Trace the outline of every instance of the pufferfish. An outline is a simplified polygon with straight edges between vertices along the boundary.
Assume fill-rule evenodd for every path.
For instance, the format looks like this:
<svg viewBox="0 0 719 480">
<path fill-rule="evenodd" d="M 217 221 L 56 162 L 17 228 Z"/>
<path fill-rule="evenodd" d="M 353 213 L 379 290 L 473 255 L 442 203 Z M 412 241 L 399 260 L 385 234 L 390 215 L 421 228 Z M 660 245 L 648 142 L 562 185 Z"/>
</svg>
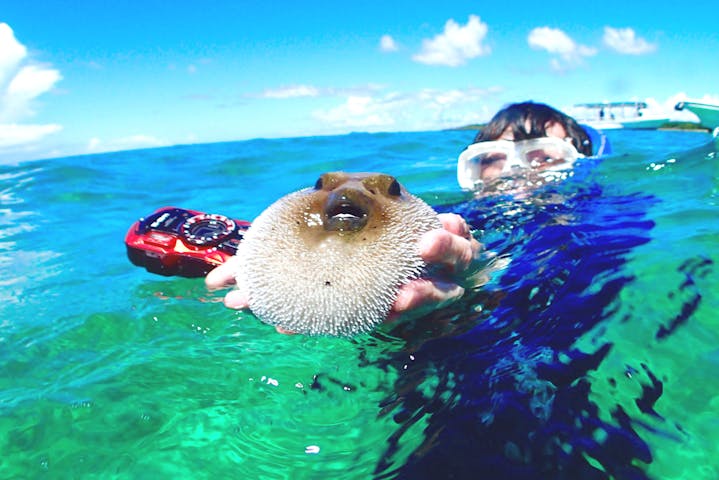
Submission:
<svg viewBox="0 0 719 480">
<path fill-rule="evenodd" d="M 370 331 L 385 320 L 401 286 L 420 276 L 426 267 L 419 254 L 418 241 L 425 232 L 442 227 L 437 214 L 427 203 L 409 193 L 393 176 L 380 173 L 358 173 L 332 172 L 321 175 L 314 186 L 288 194 L 272 204 L 255 219 L 239 247 L 236 278 L 239 288 L 247 295 L 250 310 L 263 322 L 296 333 L 316 335 L 350 336 Z"/>
</svg>

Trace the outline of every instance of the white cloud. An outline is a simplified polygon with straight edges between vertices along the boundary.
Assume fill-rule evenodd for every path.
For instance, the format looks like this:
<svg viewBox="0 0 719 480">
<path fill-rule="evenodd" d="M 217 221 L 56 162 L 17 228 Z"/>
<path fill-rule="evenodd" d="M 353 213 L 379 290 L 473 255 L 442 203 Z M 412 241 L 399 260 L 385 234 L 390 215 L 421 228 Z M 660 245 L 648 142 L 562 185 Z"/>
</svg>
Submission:
<svg viewBox="0 0 719 480">
<path fill-rule="evenodd" d="M 389 128 L 404 130 L 431 129 L 453 127 L 482 120 L 486 115 L 485 110 L 477 111 L 480 100 L 496 93 L 499 89 L 493 88 L 485 89 L 469 88 L 462 90 L 446 90 L 424 89 L 415 93 L 401 94 L 393 92 L 375 96 L 369 95 L 351 95 L 346 98 L 345 102 L 331 109 L 316 110 L 312 115 L 334 132 L 359 128 L 369 131 L 375 131 Z"/>
<path fill-rule="evenodd" d="M 568 35 L 561 30 L 547 27 L 539 27 L 532 30 L 528 37 L 528 42 L 531 47 L 537 49 L 544 49 L 551 53 L 558 54 L 564 56 L 571 55 L 576 49 L 576 44 Z"/>
<path fill-rule="evenodd" d="M 607 26 L 604 29 L 603 42 L 606 46 L 615 51 L 622 54 L 638 55 L 655 52 L 656 48 L 656 44 L 651 44 L 644 39 L 636 36 L 635 31 L 631 28 L 617 29 Z"/>
<path fill-rule="evenodd" d="M 86 146 L 86 153 L 93 153 L 119 151 L 167 146 L 171 143 L 152 136 L 139 134 L 106 141 L 96 137 L 91 139 Z"/>
<path fill-rule="evenodd" d="M 2 101 L 0 103 L 0 121 L 14 121 L 29 117 L 35 113 L 32 107 L 33 100 L 52 89 L 55 84 L 61 77 L 58 71 L 34 65 L 29 65 L 19 69 L 4 90 Z"/>
<path fill-rule="evenodd" d="M 412 57 L 414 61 L 430 65 L 458 66 L 465 64 L 467 60 L 490 53 L 490 48 L 482 43 L 487 35 L 487 24 L 482 22 L 478 16 L 470 15 L 466 26 L 461 26 L 451 19 L 446 22 L 444 32 L 431 39 L 425 39 L 422 43 L 422 50 Z"/>
<path fill-rule="evenodd" d="M 15 39 L 12 29 L 5 23 L 0 23 L 0 89 L 5 86 L 11 73 L 15 71 L 20 62 L 27 56 L 27 49 Z"/>
<path fill-rule="evenodd" d="M 586 46 L 578 44 L 573 40 L 562 30 L 548 27 L 537 27 L 530 32 L 527 39 L 530 47 L 537 50 L 545 50 L 556 57 L 551 59 L 550 64 L 554 70 L 562 71 L 568 68 L 572 68 L 582 63 L 583 57 L 592 56 L 596 54 L 596 49 Z"/>
<path fill-rule="evenodd" d="M 394 52 L 398 50 L 398 46 L 392 36 L 386 34 L 381 37 L 380 42 L 380 50 L 384 52 Z"/>
<path fill-rule="evenodd" d="M 63 128 L 59 125 L 54 124 L 42 125 L 29 125 L 7 124 L 0 124 L 0 148 L 15 147 L 34 142 L 47 135 L 58 132 Z"/>
<path fill-rule="evenodd" d="M 363 86 L 348 87 L 344 88 L 326 87 L 318 87 L 310 85 L 296 85 L 265 90 L 259 94 L 248 94 L 247 96 L 252 97 L 276 99 L 284 99 L 306 97 L 326 97 L 349 96 L 360 96 L 371 95 L 378 91 L 382 90 L 384 87 L 378 84 L 368 84 Z"/>
<path fill-rule="evenodd" d="M 349 96 L 343 104 L 331 109 L 325 110 L 316 110 L 312 115 L 321 121 L 337 127 L 361 128 L 376 127 L 386 127 L 394 124 L 394 119 L 392 112 L 397 104 L 403 101 L 399 98 L 390 96 L 378 99 L 368 96 Z"/>
<path fill-rule="evenodd" d="M 471 88 L 467 89 L 438 90 L 434 89 L 424 89 L 417 94 L 416 98 L 424 103 L 425 108 L 429 108 L 440 109 L 477 101 L 498 90 L 491 88 L 487 89 Z"/>
<path fill-rule="evenodd" d="M 38 125 L 28 125 L 19 123 L 23 120 L 36 114 L 33 108 L 34 101 L 41 95 L 50 91 L 62 77 L 57 70 L 30 62 L 27 56 L 27 48 L 17 41 L 11 28 L 5 23 L 0 23 L 0 148 L 16 147 L 36 142 L 46 136 L 60 131 L 62 127 L 56 124 Z"/>
<path fill-rule="evenodd" d="M 693 101 L 699 103 L 719 105 L 719 95 L 704 94 L 702 97 L 687 97 L 680 99 L 682 100 Z"/>
<path fill-rule="evenodd" d="M 265 90 L 261 96 L 264 98 L 272 98 L 281 99 L 303 97 L 315 97 L 320 94 L 319 89 L 313 86 L 303 85 L 294 85 L 296 86 L 283 87 L 276 89 L 271 89 Z"/>
</svg>

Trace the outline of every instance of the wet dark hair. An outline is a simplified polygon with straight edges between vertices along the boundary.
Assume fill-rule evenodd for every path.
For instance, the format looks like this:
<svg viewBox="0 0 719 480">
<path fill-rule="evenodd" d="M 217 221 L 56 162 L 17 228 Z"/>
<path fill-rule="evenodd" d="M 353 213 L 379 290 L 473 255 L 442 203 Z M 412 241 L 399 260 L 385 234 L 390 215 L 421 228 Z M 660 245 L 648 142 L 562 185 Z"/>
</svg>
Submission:
<svg viewBox="0 0 719 480">
<path fill-rule="evenodd" d="M 592 145 L 591 140 L 583 128 L 571 117 L 545 104 L 528 101 L 520 103 L 510 104 L 495 114 L 489 123 L 475 136 L 474 143 L 499 139 L 503 132 L 510 126 L 515 141 L 542 137 L 546 136 L 546 126 L 555 123 L 562 125 L 571 139 L 574 146 L 579 152 L 587 156 L 592 156 Z"/>
</svg>

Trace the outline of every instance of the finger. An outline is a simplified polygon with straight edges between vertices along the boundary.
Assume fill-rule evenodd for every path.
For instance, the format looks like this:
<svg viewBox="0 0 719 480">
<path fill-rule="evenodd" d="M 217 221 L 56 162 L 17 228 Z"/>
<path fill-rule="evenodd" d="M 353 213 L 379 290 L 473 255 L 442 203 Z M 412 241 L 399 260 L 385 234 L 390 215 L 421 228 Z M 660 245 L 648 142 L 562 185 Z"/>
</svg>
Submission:
<svg viewBox="0 0 719 480">
<path fill-rule="evenodd" d="M 216 289 L 225 288 L 233 285 L 236 283 L 235 276 L 237 269 L 237 265 L 238 257 L 230 257 L 227 261 L 209 272 L 205 278 L 205 283 L 208 289 Z"/>
<path fill-rule="evenodd" d="M 226 307 L 237 310 L 248 309 L 249 307 L 249 297 L 239 290 L 232 290 L 225 295 L 224 299 L 224 303 Z"/>
<path fill-rule="evenodd" d="M 392 307 L 392 311 L 398 313 L 406 312 L 421 307 L 431 306 L 435 308 L 439 308 L 453 302 L 461 297 L 464 293 L 464 288 L 454 283 L 444 282 L 423 278 L 419 278 L 405 285 L 399 290 L 398 295 Z"/>
<path fill-rule="evenodd" d="M 471 239 L 471 231 L 469 226 L 463 217 L 457 214 L 450 213 L 437 214 L 444 229 L 450 232 L 460 236 L 466 239 Z"/>
<path fill-rule="evenodd" d="M 469 266 L 479 252 L 481 246 L 478 241 L 470 236 L 470 239 L 464 238 L 445 229 L 437 229 L 425 233 L 420 240 L 419 245 L 420 255 L 425 262 L 429 264 L 439 264 L 444 266 L 449 272 L 456 273 L 461 273 Z"/>
</svg>

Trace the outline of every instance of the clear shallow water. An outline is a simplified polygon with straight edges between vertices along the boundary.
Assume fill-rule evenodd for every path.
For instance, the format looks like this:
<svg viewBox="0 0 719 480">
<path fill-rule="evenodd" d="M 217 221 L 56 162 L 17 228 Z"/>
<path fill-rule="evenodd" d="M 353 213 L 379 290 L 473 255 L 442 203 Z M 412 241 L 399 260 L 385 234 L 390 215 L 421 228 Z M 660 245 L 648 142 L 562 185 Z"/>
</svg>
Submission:
<svg viewBox="0 0 719 480">
<path fill-rule="evenodd" d="M 455 157 L 471 139 L 472 132 L 439 132 L 267 140 L 169 148 L 30 162 L 0 169 L 0 478 L 154 478 L 211 476 L 221 478 L 474 478 L 479 470 L 491 478 L 716 478 L 719 474 L 714 448 L 719 441 L 719 387 L 714 376 L 719 363 L 717 180 L 719 164 L 708 136 L 695 132 L 610 132 L 617 156 L 579 166 L 573 178 L 521 200 L 505 198 L 470 201 L 456 190 Z M 279 196 L 313 183 L 320 172 L 340 169 L 389 172 L 440 210 L 460 212 L 470 220 L 487 247 L 512 261 L 462 303 L 417 324 L 352 340 L 279 335 L 247 314 L 227 311 L 199 280 L 157 277 L 128 263 L 122 240 L 130 223 L 160 206 L 171 204 L 250 220 Z"/>
</svg>

